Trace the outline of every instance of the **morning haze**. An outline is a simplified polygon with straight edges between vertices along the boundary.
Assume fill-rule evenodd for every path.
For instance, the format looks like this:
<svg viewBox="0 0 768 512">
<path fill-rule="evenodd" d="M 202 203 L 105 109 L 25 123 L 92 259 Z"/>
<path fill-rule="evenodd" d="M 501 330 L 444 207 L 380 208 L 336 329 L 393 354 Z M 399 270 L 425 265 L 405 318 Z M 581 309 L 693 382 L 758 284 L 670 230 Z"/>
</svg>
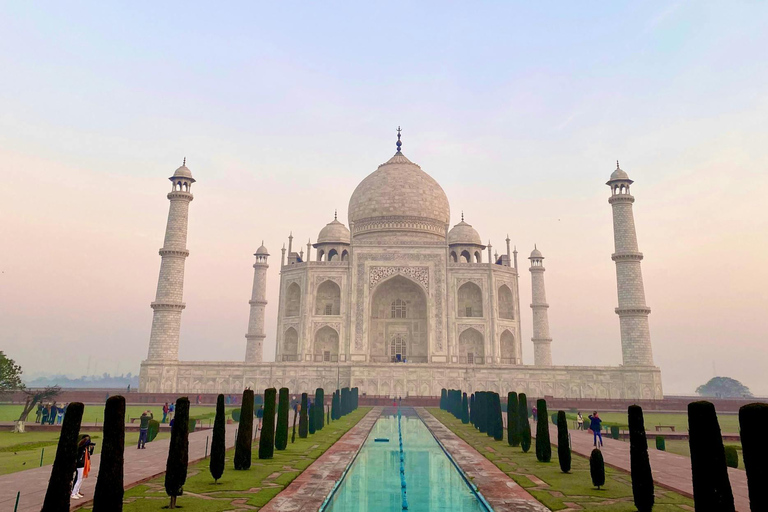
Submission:
<svg viewBox="0 0 768 512">
<path fill-rule="evenodd" d="M 158 6 L 151 15 L 109 4 L 83 7 L 4 5 L 0 80 L 0 235 L 4 243 L 0 264 L 0 348 L 28 373 L 136 372 L 147 351 L 167 208 L 168 178 L 185 158 L 196 180 L 189 218 L 180 360 L 243 360 L 253 273 L 253 254 L 263 241 L 272 255 L 267 277 L 265 361 L 275 354 L 280 248 L 292 231 L 298 249 L 315 240 L 336 209 L 345 224 L 349 199 L 357 184 L 395 153 L 395 127 L 403 126 L 403 152 L 441 184 L 450 202 L 451 227 L 462 215 L 502 254 L 507 233 L 523 258 L 520 288 L 523 363 L 533 364 L 530 275 L 526 258 L 535 245 L 544 252 L 553 362 L 557 365 L 616 365 L 621 363 L 610 193 L 605 185 L 618 160 L 633 180 L 634 206 L 655 365 L 661 368 L 665 394 L 690 393 L 716 373 L 739 379 L 758 395 L 768 394 L 763 366 L 768 357 L 766 219 L 762 197 L 768 189 L 765 154 L 768 71 L 761 64 L 768 37 L 763 27 L 766 5 L 675 2 L 581 6 L 424 4 L 291 6 L 235 4 L 217 8 L 201 5 Z"/>
</svg>

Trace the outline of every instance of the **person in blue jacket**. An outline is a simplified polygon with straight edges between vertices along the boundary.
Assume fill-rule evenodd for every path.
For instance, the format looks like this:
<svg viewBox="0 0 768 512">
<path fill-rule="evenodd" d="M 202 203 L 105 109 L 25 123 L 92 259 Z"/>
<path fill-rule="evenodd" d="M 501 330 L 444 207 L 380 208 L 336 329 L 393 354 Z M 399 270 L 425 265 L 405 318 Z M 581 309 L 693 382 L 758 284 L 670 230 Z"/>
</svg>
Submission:
<svg viewBox="0 0 768 512">
<path fill-rule="evenodd" d="M 601 424 L 602 420 L 599 417 L 597 411 L 594 411 L 593 414 L 588 417 L 590 421 L 590 428 L 593 432 L 594 442 L 594 446 L 597 447 L 598 437 L 599 439 L 599 446 L 602 447 L 603 445 L 601 430 Z"/>
</svg>

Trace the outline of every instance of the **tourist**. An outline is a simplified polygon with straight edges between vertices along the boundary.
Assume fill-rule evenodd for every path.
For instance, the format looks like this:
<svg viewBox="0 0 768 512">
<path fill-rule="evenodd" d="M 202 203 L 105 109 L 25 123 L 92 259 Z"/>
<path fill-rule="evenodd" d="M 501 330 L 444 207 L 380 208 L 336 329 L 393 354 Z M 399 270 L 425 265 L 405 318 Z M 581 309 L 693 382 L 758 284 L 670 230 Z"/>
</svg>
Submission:
<svg viewBox="0 0 768 512">
<path fill-rule="evenodd" d="M 137 449 L 145 449 L 145 445 L 147 441 L 149 421 L 153 419 L 153 415 L 150 410 L 145 410 L 142 414 L 140 418 L 140 429 Z"/>
<path fill-rule="evenodd" d="M 201 402 L 201 396 L 202 395 L 198 394 L 196 399 L 196 403 L 198 406 Z"/>
<path fill-rule="evenodd" d="M 577 414 L 577 430 L 583 430 L 584 424 L 584 420 L 582 415 L 580 411 Z"/>
<path fill-rule="evenodd" d="M 175 404 L 173 403 L 172 402 L 169 406 L 169 410 L 168 415 L 169 421 L 172 421 L 174 417 L 175 409 Z"/>
<path fill-rule="evenodd" d="M 533 421 L 536 422 L 537 422 L 538 415 L 538 411 L 536 406 L 533 406 L 532 409 L 532 413 Z"/>
<path fill-rule="evenodd" d="M 57 412 L 56 421 L 57 424 L 61 426 L 63 418 L 64 414 L 66 408 L 62 407 L 61 408 L 57 408 Z"/>
<path fill-rule="evenodd" d="M 588 417 L 590 421 L 590 429 L 593 433 L 594 442 L 594 446 L 597 447 L 598 446 L 597 441 L 599 437 L 599 446 L 602 447 L 603 445 L 601 430 L 601 423 L 602 421 L 599 417 L 597 411 L 594 411 L 593 414 Z"/>
<path fill-rule="evenodd" d="M 83 480 L 87 477 L 90 471 L 90 458 L 93 453 L 94 446 L 89 435 L 82 435 L 78 443 L 77 457 L 76 462 L 76 471 L 73 485 L 71 493 L 71 499 L 81 499 L 83 496 L 80 492 Z"/>
<path fill-rule="evenodd" d="M 50 404 L 46 404 L 42 411 L 42 415 L 41 424 L 45 425 L 48 421 L 48 417 L 50 413 Z"/>
<path fill-rule="evenodd" d="M 56 400 L 55 402 L 51 405 L 48 419 L 48 423 L 49 425 L 53 425 L 55 421 L 57 414 L 58 408 L 56 404 Z"/>
<path fill-rule="evenodd" d="M 37 406 L 35 423 L 40 423 L 43 412 L 44 407 L 42 403 L 40 401 Z"/>
<path fill-rule="evenodd" d="M 168 402 L 166 402 L 163 407 L 162 412 L 163 410 L 163 415 L 161 423 L 165 423 L 166 422 L 169 410 L 169 406 Z"/>
<path fill-rule="evenodd" d="M 257 433 L 260 429 L 261 431 L 262 422 L 264 414 L 264 410 L 263 405 L 260 405 L 256 412 L 256 416 L 258 420 Z"/>
</svg>

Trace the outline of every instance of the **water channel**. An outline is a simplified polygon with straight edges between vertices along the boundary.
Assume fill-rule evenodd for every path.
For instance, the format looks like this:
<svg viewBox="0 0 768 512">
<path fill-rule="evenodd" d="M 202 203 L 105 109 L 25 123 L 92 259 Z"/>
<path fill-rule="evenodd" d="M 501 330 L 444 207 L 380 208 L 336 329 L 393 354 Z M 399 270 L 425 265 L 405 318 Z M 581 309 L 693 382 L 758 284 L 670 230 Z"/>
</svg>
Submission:
<svg viewBox="0 0 768 512">
<path fill-rule="evenodd" d="M 400 422 L 403 444 L 403 455 L 408 511 L 420 511 L 485 512 L 489 510 L 478 498 L 422 421 L 411 408 L 404 408 Z M 379 512 L 404 510 L 401 489 L 399 436 L 396 409 L 387 408 L 374 425 L 357 457 L 324 510 L 328 512 Z M 389 442 L 377 442 L 376 439 L 389 439 Z"/>
</svg>

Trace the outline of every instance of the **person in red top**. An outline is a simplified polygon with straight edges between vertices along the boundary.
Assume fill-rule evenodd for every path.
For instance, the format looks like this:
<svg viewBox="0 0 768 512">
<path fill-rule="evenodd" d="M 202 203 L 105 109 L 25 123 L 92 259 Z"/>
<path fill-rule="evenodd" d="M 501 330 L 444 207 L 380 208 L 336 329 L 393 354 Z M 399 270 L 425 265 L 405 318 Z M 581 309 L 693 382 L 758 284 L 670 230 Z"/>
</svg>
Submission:
<svg viewBox="0 0 768 512">
<path fill-rule="evenodd" d="M 90 458 L 93 453 L 95 445 L 92 443 L 89 435 L 83 435 L 78 442 L 76 469 L 71 495 L 71 499 L 79 499 L 83 497 L 80 491 L 84 478 L 87 478 L 90 471 Z"/>
</svg>

